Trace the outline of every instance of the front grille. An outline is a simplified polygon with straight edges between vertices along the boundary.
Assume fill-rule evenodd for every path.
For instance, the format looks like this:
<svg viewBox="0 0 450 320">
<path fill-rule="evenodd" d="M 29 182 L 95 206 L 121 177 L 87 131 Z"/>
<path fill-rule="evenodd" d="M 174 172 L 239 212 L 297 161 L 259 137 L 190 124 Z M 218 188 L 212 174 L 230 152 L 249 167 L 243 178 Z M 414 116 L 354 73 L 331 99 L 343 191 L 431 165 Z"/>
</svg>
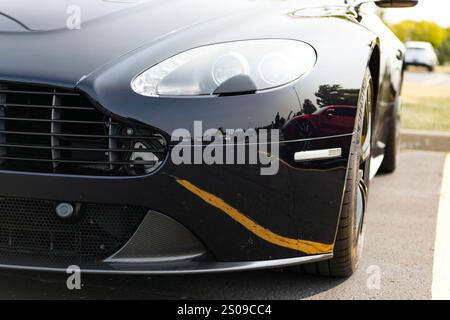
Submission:
<svg viewBox="0 0 450 320">
<path fill-rule="evenodd" d="M 86 204 L 82 206 L 80 219 L 71 221 L 59 219 L 55 212 L 55 203 L 51 201 L 11 198 L 0 198 L 0 265 L 4 260 L 10 263 L 14 261 L 18 263 L 28 263 L 27 261 L 83 264 L 100 261 L 110 256 L 121 248 L 131 237 L 137 229 L 147 212 L 146 208 L 134 206 L 118 206 L 98 204 Z"/>
<path fill-rule="evenodd" d="M 157 169 L 167 155 L 167 143 L 163 136 L 154 130 L 145 126 L 129 125 L 116 120 L 99 111 L 87 98 L 77 92 L 52 88 L 0 82 L 0 170 L 8 170 L 32 172 L 110 176 L 142 175 L 150 173 Z"/>
</svg>

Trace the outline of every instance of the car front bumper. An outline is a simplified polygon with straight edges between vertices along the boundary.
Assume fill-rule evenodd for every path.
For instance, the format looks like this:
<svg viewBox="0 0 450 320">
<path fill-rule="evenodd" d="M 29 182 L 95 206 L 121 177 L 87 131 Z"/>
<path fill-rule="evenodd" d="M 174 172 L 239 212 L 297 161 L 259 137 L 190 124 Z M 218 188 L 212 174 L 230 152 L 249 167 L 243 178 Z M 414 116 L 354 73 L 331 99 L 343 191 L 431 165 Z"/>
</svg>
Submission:
<svg viewBox="0 0 450 320">
<path fill-rule="evenodd" d="M 57 263 L 31 259 L 19 260 L 0 255 L 0 267 L 13 269 L 61 271 L 74 264 L 89 272 L 116 273 L 114 272 L 159 274 L 182 273 L 222 272 L 288 266 L 332 258 L 335 233 L 339 217 L 347 165 L 348 149 L 352 138 L 352 134 L 343 136 L 309 141 L 308 148 L 319 149 L 329 145 L 342 147 L 344 156 L 340 158 L 299 164 L 294 162 L 294 154 L 303 147 L 304 142 L 283 143 L 280 147 L 280 168 L 278 174 L 271 176 L 261 176 L 258 166 L 245 165 L 237 166 L 205 165 L 195 166 L 185 165 L 177 166 L 168 161 L 159 172 L 147 177 L 91 177 L 11 172 L 0 172 L 0 198 L 39 199 L 56 203 L 60 202 L 128 206 L 141 206 L 172 220 L 184 228 L 198 244 L 184 252 L 180 249 L 153 252 L 154 245 L 170 243 L 179 233 L 170 233 L 166 227 L 157 228 L 157 224 L 143 232 L 144 236 L 155 235 L 155 230 L 166 231 L 165 238 L 150 238 L 143 242 L 138 251 L 130 255 L 118 256 L 129 243 L 136 242 L 131 239 L 120 251 L 102 260 L 85 264 L 75 259 Z"/>
</svg>

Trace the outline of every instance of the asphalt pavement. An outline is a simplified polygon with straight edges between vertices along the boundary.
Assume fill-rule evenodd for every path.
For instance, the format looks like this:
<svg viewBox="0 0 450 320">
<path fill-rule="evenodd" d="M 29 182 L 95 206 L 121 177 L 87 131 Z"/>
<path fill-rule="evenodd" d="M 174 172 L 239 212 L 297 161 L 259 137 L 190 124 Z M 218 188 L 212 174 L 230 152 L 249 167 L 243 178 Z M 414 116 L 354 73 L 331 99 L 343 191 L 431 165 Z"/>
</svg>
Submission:
<svg viewBox="0 0 450 320">
<path fill-rule="evenodd" d="M 9 273 L 0 275 L 0 299 L 200 299 L 430 299 L 432 295 L 433 263 L 439 202 L 443 177 L 443 170 L 446 159 L 445 154 L 413 151 L 406 151 L 401 154 L 400 167 L 396 174 L 378 176 L 372 181 L 369 208 L 366 225 L 365 251 L 357 273 L 349 279 L 334 279 L 315 277 L 288 272 L 268 271 L 212 275 L 143 277 L 132 276 L 90 276 L 86 275 L 82 277 L 83 287 L 81 291 L 69 291 L 66 287 L 66 277 L 61 275 L 26 273 Z"/>
</svg>

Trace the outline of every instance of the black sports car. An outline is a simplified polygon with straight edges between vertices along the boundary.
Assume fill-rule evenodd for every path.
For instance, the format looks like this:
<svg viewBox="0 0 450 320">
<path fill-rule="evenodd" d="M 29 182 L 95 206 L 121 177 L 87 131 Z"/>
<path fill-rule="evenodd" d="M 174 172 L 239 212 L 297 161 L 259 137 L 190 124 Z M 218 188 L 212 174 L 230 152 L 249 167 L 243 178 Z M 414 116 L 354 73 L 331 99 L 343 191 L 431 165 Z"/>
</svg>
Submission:
<svg viewBox="0 0 450 320">
<path fill-rule="evenodd" d="M 416 5 L 417 1 L 273 0 L 171 0 L 58 0 L 5 0 L 0 5 L 0 268 L 61 271 L 74 264 L 86 272 L 154 274 L 217 272 L 286 267 L 330 276 L 348 276 L 355 270 L 363 244 L 364 218 L 370 180 L 378 171 L 393 172 L 396 168 L 404 47 L 375 14 L 375 3 L 381 7 L 404 7 Z"/>
</svg>

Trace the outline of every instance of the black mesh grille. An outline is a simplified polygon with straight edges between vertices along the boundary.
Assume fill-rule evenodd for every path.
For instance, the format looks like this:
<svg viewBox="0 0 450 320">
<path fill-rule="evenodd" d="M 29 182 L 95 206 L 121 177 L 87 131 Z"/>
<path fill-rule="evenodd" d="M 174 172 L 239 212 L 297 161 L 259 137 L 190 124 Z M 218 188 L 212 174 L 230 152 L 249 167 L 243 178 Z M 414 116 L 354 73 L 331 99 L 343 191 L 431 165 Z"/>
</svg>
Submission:
<svg viewBox="0 0 450 320">
<path fill-rule="evenodd" d="M 87 98 L 75 92 L 50 88 L 0 82 L 0 170 L 9 170 L 33 172 L 111 176 L 122 175 L 144 175 L 156 170 L 167 156 L 167 143 L 163 136 L 154 130 L 144 126 L 131 126 L 112 119 L 95 108 Z"/>
<path fill-rule="evenodd" d="M 97 204 L 87 204 L 82 206 L 79 219 L 66 221 L 59 218 L 55 212 L 55 203 L 51 201 L 10 198 L 0 198 L 0 258 L 17 259 L 33 259 L 34 261 L 79 263 L 80 264 L 99 261 L 108 257 L 121 248 L 131 237 L 137 229 L 147 212 L 146 208 L 134 206 L 117 206 Z"/>
</svg>

